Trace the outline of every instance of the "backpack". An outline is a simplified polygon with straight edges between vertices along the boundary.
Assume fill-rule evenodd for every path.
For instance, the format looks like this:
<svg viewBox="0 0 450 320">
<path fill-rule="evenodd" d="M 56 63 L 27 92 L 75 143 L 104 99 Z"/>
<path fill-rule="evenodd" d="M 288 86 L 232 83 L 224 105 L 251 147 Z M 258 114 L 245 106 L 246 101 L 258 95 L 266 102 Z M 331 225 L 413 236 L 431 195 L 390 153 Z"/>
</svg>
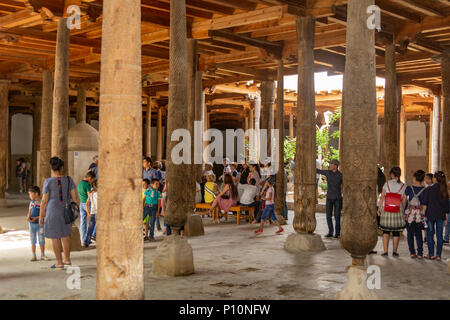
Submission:
<svg viewBox="0 0 450 320">
<path fill-rule="evenodd" d="M 414 222 L 419 223 L 423 222 L 423 212 L 419 197 L 425 189 L 424 187 L 417 195 L 414 191 L 414 187 L 409 187 L 411 188 L 413 193 L 413 197 L 408 203 L 408 205 L 405 211 L 405 222 L 410 223 Z"/>
<path fill-rule="evenodd" d="M 400 208 L 402 197 L 400 193 L 404 186 L 404 184 L 401 186 L 397 193 L 393 193 L 390 189 L 389 182 L 387 184 L 388 191 L 385 196 L 385 200 L 384 211 L 387 212 L 394 213 L 398 213 L 400 212 Z"/>
</svg>

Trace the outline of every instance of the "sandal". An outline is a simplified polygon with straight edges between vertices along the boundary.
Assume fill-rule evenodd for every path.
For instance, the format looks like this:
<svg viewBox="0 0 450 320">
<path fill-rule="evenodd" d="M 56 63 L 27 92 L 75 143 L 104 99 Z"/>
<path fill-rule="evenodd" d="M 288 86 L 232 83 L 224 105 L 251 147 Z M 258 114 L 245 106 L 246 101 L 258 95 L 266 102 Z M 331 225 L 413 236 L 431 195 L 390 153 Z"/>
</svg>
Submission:
<svg viewBox="0 0 450 320">
<path fill-rule="evenodd" d="M 51 269 L 56 270 L 64 270 L 64 266 L 57 266 L 55 263 L 52 267 L 51 265 Z"/>
</svg>

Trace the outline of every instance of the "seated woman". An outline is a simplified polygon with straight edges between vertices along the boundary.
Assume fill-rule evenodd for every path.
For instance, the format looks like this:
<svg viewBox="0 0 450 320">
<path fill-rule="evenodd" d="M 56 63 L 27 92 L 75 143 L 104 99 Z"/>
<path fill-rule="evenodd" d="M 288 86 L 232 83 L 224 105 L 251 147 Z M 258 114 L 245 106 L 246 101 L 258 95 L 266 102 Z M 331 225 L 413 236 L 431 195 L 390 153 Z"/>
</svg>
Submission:
<svg viewBox="0 0 450 320">
<path fill-rule="evenodd" d="M 228 213 L 231 207 L 236 206 L 238 199 L 238 193 L 236 185 L 234 184 L 232 176 L 229 174 L 225 174 L 224 179 L 224 186 L 222 191 L 218 195 L 212 204 L 212 206 L 208 213 L 212 212 L 216 214 L 213 215 L 213 223 L 220 223 L 219 214 L 219 210 L 224 211 L 222 212 Z"/>
<path fill-rule="evenodd" d="M 216 179 L 216 176 L 212 173 L 210 173 L 206 175 L 206 181 L 207 181 L 204 186 L 204 202 L 208 204 L 213 203 L 218 193 L 219 193 L 217 184 L 215 183 Z"/>
</svg>

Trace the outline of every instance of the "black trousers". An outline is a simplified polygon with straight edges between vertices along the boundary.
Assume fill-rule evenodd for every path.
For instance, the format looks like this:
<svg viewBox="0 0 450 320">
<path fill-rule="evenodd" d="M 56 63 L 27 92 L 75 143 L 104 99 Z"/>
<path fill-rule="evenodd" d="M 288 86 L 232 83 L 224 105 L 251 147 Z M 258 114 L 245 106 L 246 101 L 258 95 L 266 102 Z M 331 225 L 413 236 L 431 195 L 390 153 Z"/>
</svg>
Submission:
<svg viewBox="0 0 450 320">
<path fill-rule="evenodd" d="M 422 256 L 423 254 L 423 239 L 422 234 L 423 224 L 421 223 L 412 222 L 411 224 L 407 223 L 406 230 L 407 228 L 407 237 L 408 245 L 410 252 L 410 254 L 416 254 L 416 251 L 414 242 L 414 238 L 416 239 L 417 249 L 417 255 Z"/>
</svg>

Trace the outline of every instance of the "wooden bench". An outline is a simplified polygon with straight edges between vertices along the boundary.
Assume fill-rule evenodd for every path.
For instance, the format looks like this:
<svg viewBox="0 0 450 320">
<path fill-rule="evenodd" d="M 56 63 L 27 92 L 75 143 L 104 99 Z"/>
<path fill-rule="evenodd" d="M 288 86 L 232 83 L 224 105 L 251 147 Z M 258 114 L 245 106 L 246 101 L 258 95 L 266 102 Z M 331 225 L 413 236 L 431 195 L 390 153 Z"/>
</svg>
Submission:
<svg viewBox="0 0 450 320">
<path fill-rule="evenodd" d="M 233 213 L 236 216 L 237 224 L 240 224 L 241 219 L 248 220 L 249 222 L 253 221 L 255 208 L 254 207 L 244 206 L 240 205 L 242 206 L 235 206 L 231 207 L 229 211 Z M 196 206 L 196 213 L 203 215 L 207 214 L 208 210 L 211 208 L 211 204 L 203 203 L 197 203 Z M 220 213 L 220 209 L 219 212 L 219 217 L 225 217 L 226 220 L 228 220 L 228 212 L 226 213 Z M 240 214 L 243 212 L 248 212 L 248 215 L 246 215 Z"/>
</svg>

